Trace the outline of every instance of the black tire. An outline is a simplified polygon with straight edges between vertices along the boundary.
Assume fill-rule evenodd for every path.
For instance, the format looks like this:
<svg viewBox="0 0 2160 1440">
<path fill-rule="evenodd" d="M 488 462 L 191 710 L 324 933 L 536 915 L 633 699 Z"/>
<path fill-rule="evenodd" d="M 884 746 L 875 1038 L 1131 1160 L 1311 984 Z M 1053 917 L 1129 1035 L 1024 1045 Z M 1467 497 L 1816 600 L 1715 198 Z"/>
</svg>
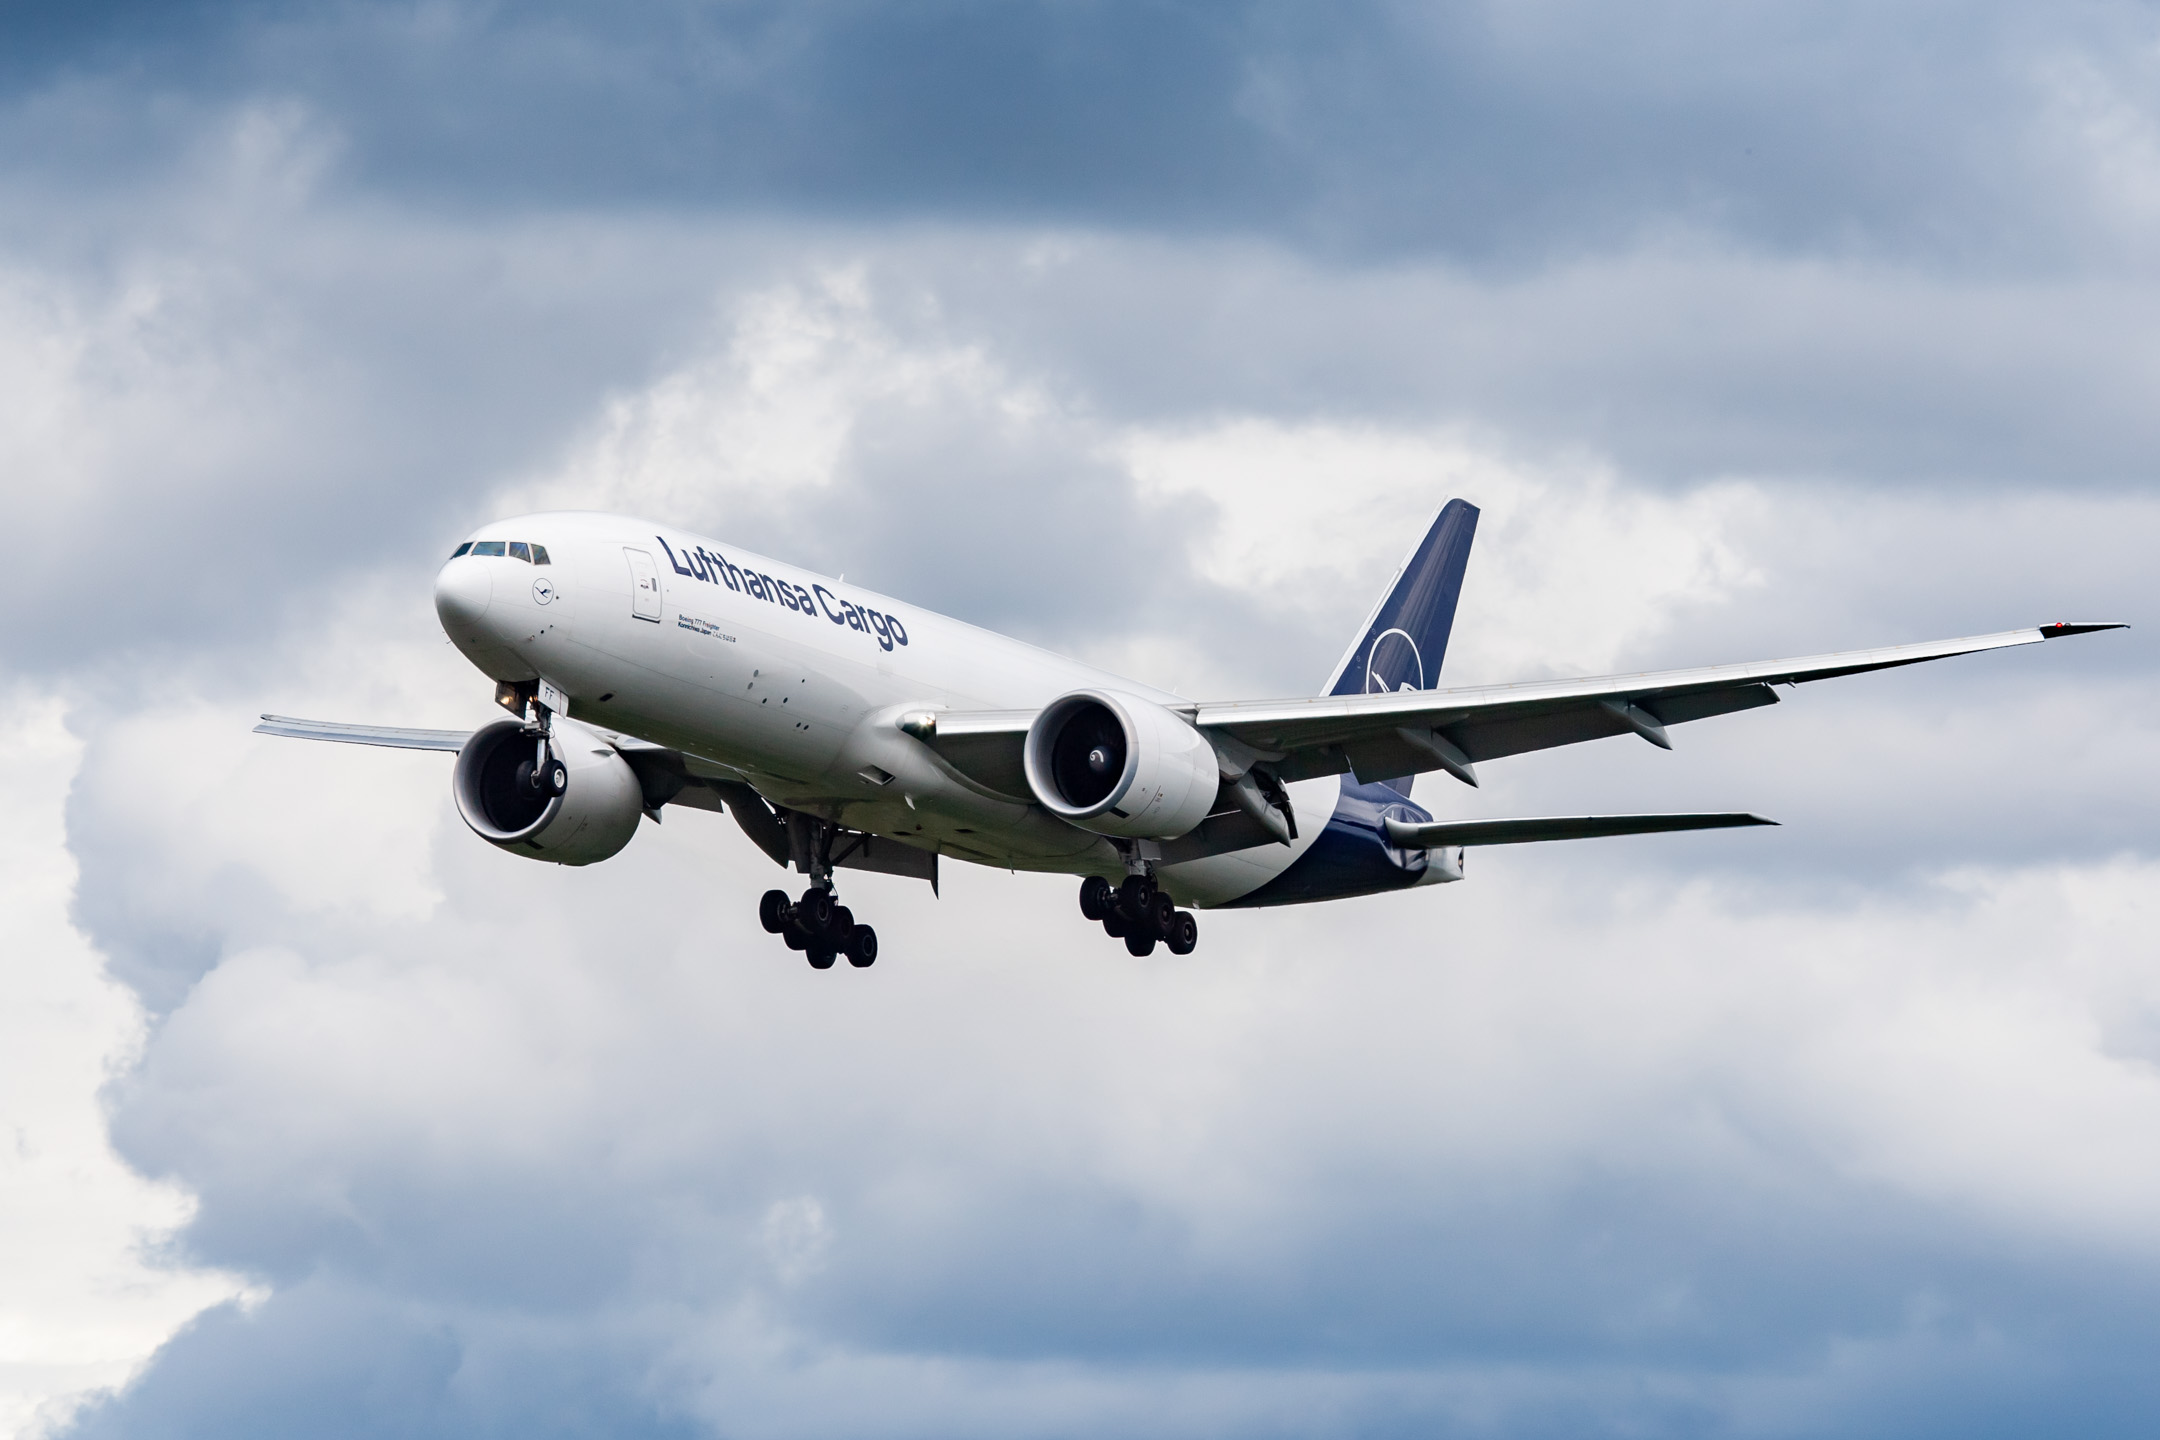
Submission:
<svg viewBox="0 0 2160 1440">
<path fill-rule="evenodd" d="M 807 950 L 811 943 L 810 939 L 798 926 L 791 924 L 782 931 L 783 940 L 789 949 L 797 951 Z"/>
<path fill-rule="evenodd" d="M 824 934 L 831 926 L 835 904 L 832 894 L 829 890 L 814 887 L 805 891 L 796 907 L 798 924 L 807 932 L 813 934 Z"/>
<path fill-rule="evenodd" d="M 1153 935 L 1126 935 L 1125 944 L 1128 953 L 1137 958 L 1144 958 L 1152 953 L 1157 942 Z"/>
<path fill-rule="evenodd" d="M 1149 896 L 1155 888 L 1148 877 L 1129 874 L 1117 889 L 1117 908 L 1124 913 L 1128 920 L 1137 919 L 1145 915 Z"/>
<path fill-rule="evenodd" d="M 846 940 L 855 927 L 855 921 L 851 910 L 844 905 L 836 905 L 833 912 L 833 918 L 826 933 L 833 941 L 836 948 L 844 949 Z"/>
<path fill-rule="evenodd" d="M 1149 929 L 1160 938 L 1167 938 L 1177 913 L 1175 903 L 1168 895 L 1158 890 L 1151 895 L 1146 913 Z"/>
<path fill-rule="evenodd" d="M 1108 880 L 1100 876 L 1088 876 L 1081 883 L 1079 900 L 1081 912 L 1086 919 L 1092 922 L 1099 922 L 1109 913 L 1114 902 L 1114 895 Z"/>
<path fill-rule="evenodd" d="M 761 924 L 768 933 L 778 934 L 783 932 L 788 925 L 791 902 L 789 896 L 783 891 L 775 889 L 764 893 L 759 903 L 759 916 Z"/>
<path fill-rule="evenodd" d="M 561 762 L 552 760 L 544 767 L 545 789 L 550 796 L 560 796 L 567 792 L 567 769 Z"/>
<path fill-rule="evenodd" d="M 1112 938 L 1123 938 L 1127 932 L 1126 922 L 1121 913 L 1114 909 L 1103 917 L 1101 923 L 1106 933 Z"/>
<path fill-rule="evenodd" d="M 844 950 L 851 964 L 858 968 L 866 968 L 874 964 L 878 953 L 878 942 L 874 929 L 867 925 L 855 925 L 849 930 Z"/>
<path fill-rule="evenodd" d="M 1197 919 L 1190 911 L 1176 911 L 1165 935 L 1166 946 L 1171 953 L 1179 956 L 1191 954 L 1197 943 Z"/>
<path fill-rule="evenodd" d="M 836 951 L 827 946 L 818 945 L 810 948 L 807 953 L 808 962 L 814 969 L 824 970 L 832 968 L 836 959 Z"/>
</svg>

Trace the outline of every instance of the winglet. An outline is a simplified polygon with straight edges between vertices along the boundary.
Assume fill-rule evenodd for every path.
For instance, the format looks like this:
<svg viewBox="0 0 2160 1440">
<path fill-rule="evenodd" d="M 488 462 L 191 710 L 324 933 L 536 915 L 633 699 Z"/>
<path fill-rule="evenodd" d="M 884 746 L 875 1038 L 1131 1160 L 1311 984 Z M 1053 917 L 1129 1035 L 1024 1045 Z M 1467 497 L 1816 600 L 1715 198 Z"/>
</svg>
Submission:
<svg viewBox="0 0 2160 1440">
<path fill-rule="evenodd" d="M 2131 628 L 2126 622 L 2058 622 L 2038 627 L 2040 635 L 2049 639 L 2116 629 Z"/>
</svg>

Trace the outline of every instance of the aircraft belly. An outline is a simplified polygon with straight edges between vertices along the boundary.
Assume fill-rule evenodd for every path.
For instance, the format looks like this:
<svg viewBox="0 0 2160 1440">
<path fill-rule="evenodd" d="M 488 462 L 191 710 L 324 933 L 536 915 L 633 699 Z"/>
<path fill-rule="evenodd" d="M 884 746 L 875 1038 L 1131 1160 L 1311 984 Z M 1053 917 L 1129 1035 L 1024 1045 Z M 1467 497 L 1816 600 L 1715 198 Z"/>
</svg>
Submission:
<svg viewBox="0 0 2160 1440">
<path fill-rule="evenodd" d="M 937 849 L 943 855 L 982 864 L 1020 869 L 1061 871 L 1082 862 L 1098 850 L 1115 860 L 1108 843 L 1031 808 L 1014 815 L 967 813 L 959 807 L 923 805 L 911 810 L 903 801 L 881 799 L 850 802 L 837 807 L 837 820 L 847 827 Z"/>
<path fill-rule="evenodd" d="M 1398 847 L 1385 833 L 1385 821 L 1390 818 L 1409 823 L 1423 823 L 1428 812 L 1385 784 L 1340 783 L 1340 799 L 1306 852 L 1263 885 L 1223 904 L 1262 907 L 1342 898 L 1408 888 L 1428 881 L 1437 865 L 1440 879 L 1460 879 L 1460 869 L 1450 853 Z"/>
<path fill-rule="evenodd" d="M 1204 909 L 1226 905 L 1265 886 L 1301 859 L 1326 827 L 1339 802 L 1343 779 L 1335 775 L 1293 782 L 1286 787 L 1297 822 L 1298 837 L 1288 846 L 1270 843 L 1161 868 L 1160 881 L 1178 902 Z"/>
</svg>

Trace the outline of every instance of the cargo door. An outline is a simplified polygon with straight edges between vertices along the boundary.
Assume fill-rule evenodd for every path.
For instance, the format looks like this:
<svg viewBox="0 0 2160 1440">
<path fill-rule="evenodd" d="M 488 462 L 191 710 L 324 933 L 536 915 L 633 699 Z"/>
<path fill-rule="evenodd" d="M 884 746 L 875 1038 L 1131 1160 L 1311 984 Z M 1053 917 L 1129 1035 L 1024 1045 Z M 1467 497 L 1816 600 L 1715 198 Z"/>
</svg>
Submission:
<svg viewBox="0 0 2160 1440">
<path fill-rule="evenodd" d="M 653 558 L 644 550 L 626 546 L 624 552 L 632 578 L 632 612 L 634 617 L 658 623 L 661 619 L 662 601 L 660 576 Z"/>
</svg>

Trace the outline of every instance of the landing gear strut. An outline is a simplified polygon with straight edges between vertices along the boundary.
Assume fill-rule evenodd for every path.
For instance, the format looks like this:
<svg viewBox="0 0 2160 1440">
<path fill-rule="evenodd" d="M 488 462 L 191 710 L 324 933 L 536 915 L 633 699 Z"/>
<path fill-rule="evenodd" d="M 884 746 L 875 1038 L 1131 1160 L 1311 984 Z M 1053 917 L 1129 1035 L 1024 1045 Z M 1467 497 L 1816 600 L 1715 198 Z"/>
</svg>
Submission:
<svg viewBox="0 0 2160 1440">
<path fill-rule="evenodd" d="M 1197 943 L 1197 921 L 1191 912 L 1177 909 L 1171 897 L 1160 890 L 1152 873 L 1137 871 L 1113 888 L 1105 877 L 1089 876 L 1081 883 L 1080 905 L 1084 918 L 1100 923 L 1111 938 L 1122 938 L 1129 953 L 1138 958 L 1151 954 L 1159 941 L 1175 955 L 1191 954 Z"/>
<path fill-rule="evenodd" d="M 552 752 L 552 713 L 535 702 L 532 706 L 527 732 L 535 741 L 535 752 L 532 760 L 520 762 L 515 771 L 515 782 L 521 788 L 536 794 L 552 797 L 564 795 L 567 788 L 567 767 Z"/>
<path fill-rule="evenodd" d="M 875 931 L 868 924 L 858 924 L 847 907 L 837 902 L 831 875 L 831 852 L 835 826 L 806 815 L 790 814 L 790 823 L 807 827 L 807 865 L 812 884 L 793 902 L 785 892 L 777 889 L 766 892 L 759 903 L 759 921 L 769 933 L 779 934 L 790 949 L 804 952 L 812 968 L 831 969 L 839 955 L 845 954 L 853 967 L 866 968 L 875 962 L 879 949 Z"/>
</svg>

